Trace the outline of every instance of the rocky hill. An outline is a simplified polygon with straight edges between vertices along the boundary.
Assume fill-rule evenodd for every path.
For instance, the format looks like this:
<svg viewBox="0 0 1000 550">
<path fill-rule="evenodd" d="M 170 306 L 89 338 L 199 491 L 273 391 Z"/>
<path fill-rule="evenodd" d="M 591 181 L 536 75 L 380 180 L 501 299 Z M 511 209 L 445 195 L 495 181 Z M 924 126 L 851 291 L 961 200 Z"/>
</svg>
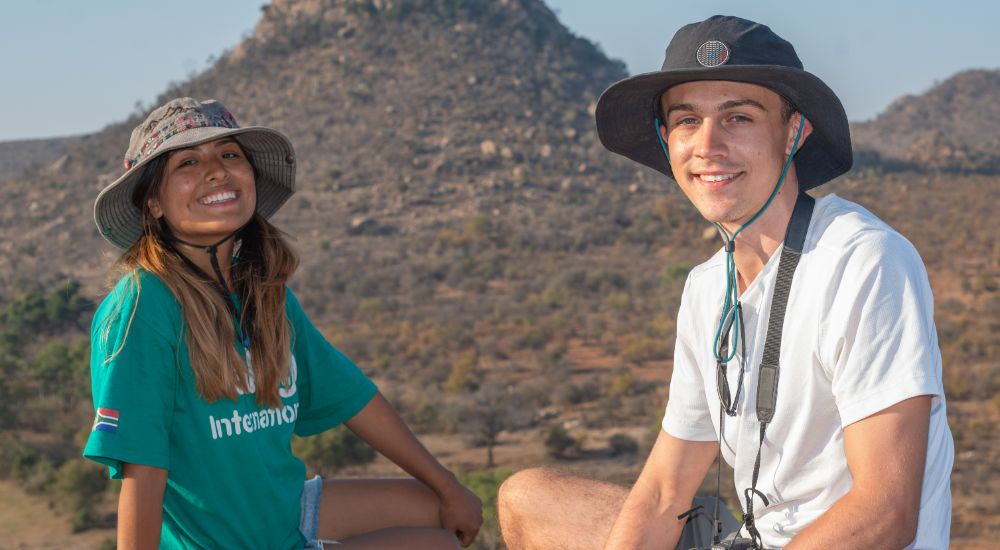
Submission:
<svg viewBox="0 0 1000 550">
<path fill-rule="evenodd" d="M 462 449 L 493 439 L 479 427 L 501 426 L 509 441 L 523 442 L 501 455 L 508 467 L 545 459 L 541 443 L 550 427 L 568 430 L 583 467 L 624 482 L 635 476 L 636 463 L 608 467 L 605 436 L 647 433 L 664 405 L 679 298 L 687 271 L 719 247 L 709 228 L 669 180 L 604 151 L 592 124 L 594 103 L 604 87 L 625 76 L 624 66 L 563 27 L 541 0 L 277 0 L 265 7 L 254 32 L 200 75 L 165 92 L 157 103 L 176 96 L 221 99 L 243 123 L 273 126 L 287 133 L 297 148 L 299 191 L 274 219 L 295 238 L 303 264 L 292 285 L 305 307 L 332 340 L 370 372 L 418 432 L 443 437 Z M 995 409 L 1000 410 L 998 318 L 1000 295 L 1000 241 L 966 221 L 995 218 L 987 198 L 1000 192 L 991 152 L 997 150 L 997 74 L 983 71 L 960 74 L 923 96 L 902 98 L 878 118 L 853 129 L 866 167 L 820 189 L 859 200 L 911 238 L 927 263 L 938 302 L 937 319 L 960 456 L 999 456 Z M 64 141 L 0 144 L 0 303 L 8 321 L 45 306 L 67 277 L 81 281 L 84 297 L 97 301 L 115 251 L 100 238 L 92 221 L 92 203 L 99 189 L 122 174 L 121 158 L 139 114 L 96 133 Z M 956 532 L 996 540 L 1000 525 L 977 523 L 984 501 L 1000 491 L 987 461 L 958 463 Z M 38 359 L 33 348 L 0 367 L 0 404 L 30 393 L 38 383 L 19 366 L 70 363 L 85 373 L 85 338 L 69 358 Z M 50 407 L 69 425 L 90 414 L 84 399 L 73 409 L 53 400 L 27 407 L 15 420 L 52 419 Z M 946 135 L 949 154 L 922 155 L 929 139 L 940 150 Z M 448 459 L 463 468 L 482 465 L 457 452 Z M 65 340 L 84 331 L 66 329 Z"/>
<path fill-rule="evenodd" d="M 331 243 L 352 234 L 417 234 L 425 227 L 480 212 L 511 221 L 516 211 L 543 213 L 553 193 L 564 201 L 610 180 L 617 191 L 628 187 L 633 170 L 604 152 L 595 141 L 591 112 L 596 97 L 605 86 L 625 75 L 622 63 L 608 60 L 594 45 L 569 33 L 539 0 L 473 1 L 419 0 L 397 1 L 328 0 L 278 1 L 266 8 L 254 34 L 198 77 L 164 93 L 162 99 L 184 95 L 221 98 L 245 124 L 269 124 L 286 132 L 296 146 L 300 164 L 298 196 L 279 218 L 295 235 Z M 107 250 L 91 227 L 89 210 L 95 191 L 121 174 L 121 156 L 137 117 L 83 137 L 32 177 L 15 177 L 3 185 L 2 213 L 4 222 L 0 279 L 8 283 L 19 273 L 49 271 L 68 263 L 90 280 L 107 261 L 98 254 Z M 564 228 L 565 218 L 550 222 Z"/>
<path fill-rule="evenodd" d="M 60 167 L 58 163 L 68 149 L 78 138 L 69 137 L 67 138 L 58 138 L 23 140 L 0 142 L 0 181 L 5 180 L 28 177 L 43 167 L 50 167 L 56 170 Z"/>
<path fill-rule="evenodd" d="M 856 124 L 853 129 L 855 147 L 861 154 L 862 163 L 912 169 L 955 172 L 1000 174 L 1000 95 L 1000 70 L 970 70 L 958 74 L 936 85 L 926 93 L 917 96 L 909 95 L 898 99 L 872 121 Z"/>
</svg>

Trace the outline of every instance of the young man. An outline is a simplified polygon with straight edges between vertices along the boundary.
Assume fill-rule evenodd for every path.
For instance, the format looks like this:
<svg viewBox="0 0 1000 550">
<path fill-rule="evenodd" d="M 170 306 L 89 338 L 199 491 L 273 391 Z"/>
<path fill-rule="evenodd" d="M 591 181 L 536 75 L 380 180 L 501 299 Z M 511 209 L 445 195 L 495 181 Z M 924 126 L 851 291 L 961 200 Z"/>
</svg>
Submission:
<svg viewBox="0 0 1000 550">
<path fill-rule="evenodd" d="M 727 246 L 689 274 L 678 315 L 675 359 L 663 428 L 632 490 L 537 469 L 516 474 L 500 489 L 500 523 L 510 549 L 686 548 L 711 544 L 715 530 L 710 503 L 691 511 L 695 494 L 719 451 L 732 467 L 745 518 L 738 535 L 759 548 L 947 548 L 950 522 L 950 474 L 955 451 L 947 424 L 931 292 L 921 260 L 910 243 L 863 208 L 832 195 L 814 201 L 803 193 L 848 171 L 852 162 L 848 121 L 839 99 L 821 80 L 804 70 L 792 46 L 764 26 L 738 18 L 717 16 L 680 29 L 668 47 L 662 71 L 632 77 L 610 87 L 599 100 L 596 116 L 600 138 L 607 148 L 672 177 L 703 216 L 718 226 Z M 738 525 L 725 516 L 723 537 Z"/>
</svg>

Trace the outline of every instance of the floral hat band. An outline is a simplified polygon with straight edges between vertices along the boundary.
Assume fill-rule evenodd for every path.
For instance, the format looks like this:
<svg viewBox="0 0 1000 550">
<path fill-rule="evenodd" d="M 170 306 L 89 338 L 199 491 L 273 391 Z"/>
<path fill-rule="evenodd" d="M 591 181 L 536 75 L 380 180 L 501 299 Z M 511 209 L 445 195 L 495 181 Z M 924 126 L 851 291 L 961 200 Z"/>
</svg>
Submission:
<svg viewBox="0 0 1000 550">
<path fill-rule="evenodd" d="M 234 116 L 228 111 L 223 109 L 220 113 L 211 113 L 187 110 L 181 111 L 183 115 L 154 130 L 153 134 L 139 144 L 138 150 L 134 155 L 128 156 L 124 159 L 124 166 L 127 171 L 142 160 L 146 156 L 155 152 L 160 145 L 175 135 L 187 130 L 210 127 L 221 128 L 240 128 Z M 150 122 L 157 127 L 164 122 L 161 120 L 155 120 Z M 133 148 L 129 148 L 128 154 L 133 153 Z"/>
</svg>

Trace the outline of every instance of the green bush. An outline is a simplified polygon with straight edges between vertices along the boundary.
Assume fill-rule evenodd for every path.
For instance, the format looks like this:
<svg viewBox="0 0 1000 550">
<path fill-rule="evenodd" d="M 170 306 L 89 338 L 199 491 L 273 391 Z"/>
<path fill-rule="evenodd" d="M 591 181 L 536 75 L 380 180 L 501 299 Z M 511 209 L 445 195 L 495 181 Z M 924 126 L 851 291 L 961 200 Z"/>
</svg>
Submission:
<svg viewBox="0 0 1000 550">
<path fill-rule="evenodd" d="M 577 442 L 562 426 L 553 426 L 547 430 L 544 442 L 545 447 L 549 455 L 554 458 L 560 459 L 565 458 L 567 452 L 577 446 Z"/>
<path fill-rule="evenodd" d="M 92 508 L 95 502 L 108 486 L 108 478 L 105 468 L 82 458 L 67 460 L 56 472 L 51 489 L 52 493 L 66 509 L 83 511 Z"/>
<path fill-rule="evenodd" d="M 514 472 L 507 470 L 491 470 L 481 469 L 459 474 L 459 480 L 483 501 L 483 517 L 484 521 L 472 549 L 491 550 L 503 548 L 498 525 L 496 503 L 499 486 Z"/>
<path fill-rule="evenodd" d="M 608 443 L 610 452 L 613 456 L 628 455 L 633 455 L 638 453 L 639 445 L 635 438 L 623 433 L 618 433 L 611 436 Z"/>
<path fill-rule="evenodd" d="M 348 429 L 342 425 L 317 435 L 303 438 L 293 438 L 292 445 L 293 452 L 306 463 L 310 470 L 319 475 L 329 474 L 349 465 L 364 464 L 371 462 L 375 457 L 375 451 Z"/>
</svg>

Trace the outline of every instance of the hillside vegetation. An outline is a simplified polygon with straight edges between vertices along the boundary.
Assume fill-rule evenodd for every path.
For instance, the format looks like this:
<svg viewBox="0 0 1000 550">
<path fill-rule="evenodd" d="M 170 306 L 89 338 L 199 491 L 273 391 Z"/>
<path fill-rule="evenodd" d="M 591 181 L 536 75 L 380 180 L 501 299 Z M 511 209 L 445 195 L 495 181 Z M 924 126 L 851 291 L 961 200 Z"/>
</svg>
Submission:
<svg viewBox="0 0 1000 550">
<path fill-rule="evenodd" d="M 677 307 L 687 271 L 719 248 L 715 235 L 670 180 L 605 152 L 593 128 L 593 103 L 605 86 L 625 76 L 623 65 L 565 29 L 539 0 L 277 0 L 264 8 L 255 32 L 203 73 L 164 92 L 160 100 L 183 95 L 224 100 L 244 125 L 270 125 L 287 133 L 297 148 L 299 191 L 274 219 L 294 237 L 303 264 L 292 285 L 306 309 L 331 340 L 368 371 L 416 430 L 489 501 L 502 477 L 514 469 L 545 462 L 624 483 L 635 478 L 667 397 Z M 959 75 L 923 96 L 901 99 L 882 116 L 855 129 L 865 161 L 854 172 L 818 190 L 859 201 L 909 237 L 925 259 L 934 289 L 950 416 L 958 450 L 954 481 L 956 547 L 1000 536 L 997 418 L 1000 414 L 1000 241 L 981 223 L 995 218 L 989 198 L 1000 196 L 994 149 L 977 145 L 1000 139 L 997 124 L 978 126 L 980 142 L 959 131 L 947 134 L 974 164 L 948 164 L 941 155 L 905 156 L 919 138 L 918 119 L 932 129 L 962 128 L 968 112 L 1000 112 L 1000 84 L 989 72 Z M 105 495 L 79 526 L 107 525 L 114 487 L 95 481 L 76 458 L 90 423 L 86 328 L 114 253 L 93 228 L 92 204 L 98 190 L 121 174 L 121 157 L 137 115 L 90 135 L 50 144 L 60 157 L 41 167 L 0 170 L 0 307 L 4 339 L 0 404 L 18 404 L 3 417 L 0 471 L 58 503 L 68 494 Z M 341 432 L 295 443 L 314 471 L 392 471 L 382 465 L 350 466 L 372 458 Z M 499 546 L 494 525 L 484 530 L 480 548 Z M 9 167 L 9 149 L 0 143 L 0 167 Z M 48 306 L 71 294 L 73 306 Z M 931 118 L 905 115 L 915 109 Z"/>
</svg>

